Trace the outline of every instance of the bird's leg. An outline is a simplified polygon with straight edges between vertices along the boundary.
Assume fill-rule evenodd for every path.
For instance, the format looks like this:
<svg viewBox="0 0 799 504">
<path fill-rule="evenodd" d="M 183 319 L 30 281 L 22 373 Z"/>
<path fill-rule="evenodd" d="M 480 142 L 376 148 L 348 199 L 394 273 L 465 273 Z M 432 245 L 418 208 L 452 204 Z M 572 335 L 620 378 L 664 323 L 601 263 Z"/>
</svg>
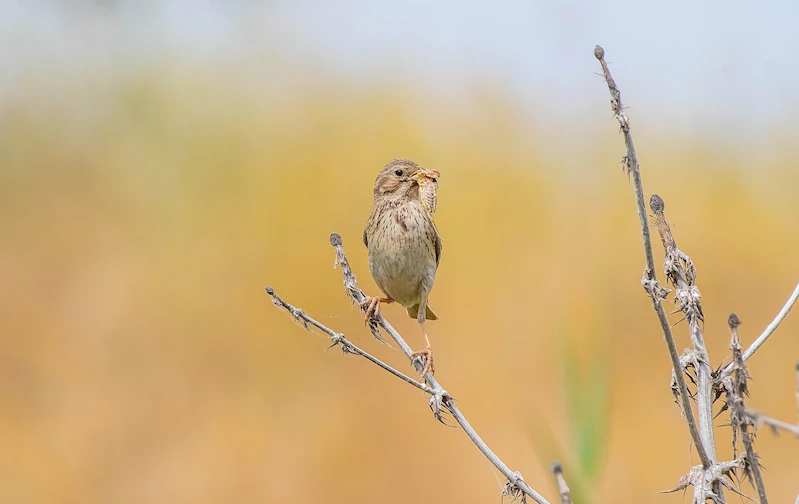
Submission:
<svg viewBox="0 0 799 504">
<path fill-rule="evenodd" d="M 423 381 L 428 372 L 432 375 L 435 373 L 435 368 L 433 358 L 433 354 L 429 339 L 426 333 L 424 321 L 423 320 L 419 322 L 425 338 L 426 344 L 425 349 L 419 352 L 416 352 L 411 355 L 412 362 L 423 357 L 424 367 L 421 374 Z"/>
<path fill-rule="evenodd" d="M 364 320 L 365 326 L 369 321 L 372 317 L 377 317 L 380 312 L 379 306 L 380 302 L 389 304 L 395 301 L 391 298 L 387 297 L 367 297 L 359 304 L 362 309 L 366 306 L 365 316 Z"/>
</svg>

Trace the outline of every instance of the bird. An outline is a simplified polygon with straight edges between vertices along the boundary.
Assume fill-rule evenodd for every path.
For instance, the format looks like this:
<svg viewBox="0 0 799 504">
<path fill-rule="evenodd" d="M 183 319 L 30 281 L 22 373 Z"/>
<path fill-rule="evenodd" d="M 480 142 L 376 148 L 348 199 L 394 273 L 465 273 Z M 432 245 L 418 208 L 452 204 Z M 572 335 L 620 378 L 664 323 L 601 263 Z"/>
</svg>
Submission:
<svg viewBox="0 0 799 504">
<path fill-rule="evenodd" d="M 370 273 L 384 296 L 366 297 L 360 306 L 365 310 L 365 323 L 379 313 L 381 303 L 400 303 L 411 318 L 416 318 L 421 327 L 426 345 L 424 350 L 412 354 L 411 359 L 423 359 L 422 377 L 435 372 L 432 349 L 425 327 L 425 320 L 437 320 L 439 316 L 429 307 L 428 298 L 433 286 L 442 251 L 442 240 L 433 218 L 436 207 L 439 171 L 431 169 L 426 169 L 407 159 L 395 159 L 386 165 L 376 177 L 374 187 L 374 206 L 363 233 L 363 241 L 367 248 Z"/>
</svg>

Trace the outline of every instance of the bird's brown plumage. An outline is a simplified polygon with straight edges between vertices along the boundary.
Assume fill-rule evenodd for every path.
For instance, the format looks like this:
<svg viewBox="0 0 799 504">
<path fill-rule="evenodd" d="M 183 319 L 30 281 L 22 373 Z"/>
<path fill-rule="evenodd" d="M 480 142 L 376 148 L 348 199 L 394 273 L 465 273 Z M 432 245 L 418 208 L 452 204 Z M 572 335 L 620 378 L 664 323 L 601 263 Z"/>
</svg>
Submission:
<svg viewBox="0 0 799 504">
<path fill-rule="evenodd" d="M 429 194 L 425 204 L 420 197 L 419 182 L 437 185 L 436 178 L 440 175 L 434 170 L 425 170 L 411 160 L 397 159 L 385 166 L 377 176 L 374 188 L 374 207 L 363 234 L 363 240 L 368 249 L 370 271 L 378 286 L 386 296 L 405 307 L 409 315 L 423 323 L 425 319 L 435 320 L 439 317 L 428 307 L 427 300 L 432 289 L 441 255 L 442 242 L 434 222 L 432 213 L 435 209 L 435 199 L 430 206 Z"/>
</svg>

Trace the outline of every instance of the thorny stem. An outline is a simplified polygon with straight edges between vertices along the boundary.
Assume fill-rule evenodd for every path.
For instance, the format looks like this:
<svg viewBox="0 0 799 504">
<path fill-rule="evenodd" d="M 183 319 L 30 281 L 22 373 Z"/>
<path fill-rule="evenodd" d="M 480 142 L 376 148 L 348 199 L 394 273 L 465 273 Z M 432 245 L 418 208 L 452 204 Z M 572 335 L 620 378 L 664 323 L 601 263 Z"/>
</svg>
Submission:
<svg viewBox="0 0 799 504">
<path fill-rule="evenodd" d="M 566 482 L 565 478 L 563 474 L 563 467 L 558 461 L 552 464 L 551 470 L 556 479 L 561 500 L 561 504 L 573 504 L 570 494 L 570 490 Z"/>
<path fill-rule="evenodd" d="M 759 458 L 754 449 L 753 434 L 749 430 L 749 420 L 746 416 L 743 396 L 748 393 L 747 382 L 749 375 L 745 367 L 741 352 L 740 340 L 738 334 L 738 328 L 741 322 L 735 313 L 729 316 L 728 322 L 731 333 L 731 342 L 730 347 L 733 352 L 733 361 L 734 365 L 731 382 L 727 382 L 728 404 L 731 410 L 731 423 L 734 429 L 740 429 L 741 437 L 746 453 L 746 458 L 748 463 L 746 467 L 751 468 L 751 475 L 754 480 L 758 493 L 760 504 L 767 504 L 768 501 L 760 469 Z M 732 441 L 735 442 L 735 435 Z"/>
<path fill-rule="evenodd" d="M 775 431 L 779 429 L 789 432 L 799 437 L 799 423 L 795 424 L 791 424 L 762 414 L 756 411 L 747 408 L 744 413 L 757 425 L 767 425 Z M 799 363 L 797 363 L 797 383 L 796 396 L 798 407 L 799 405 Z M 736 364 L 734 360 L 732 364 Z"/>
<path fill-rule="evenodd" d="M 700 293 L 695 284 L 696 270 L 689 256 L 682 251 L 677 246 L 664 213 L 665 205 L 662 199 L 657 194 L 653 194 L 650 200 L 650 208 L 654 214 L 655 222 L 665 250 L 666 256 L 664 268 L 667 278 L 676 288 L 676 299 L 688 322 L 691 340 L 694 347 L 693 358 L 697 376 L 697 404 L 700 434 L 705 448 L 712 462 L 716 463 L 715 445 L 714 441 L 712 404 L 713 400 L 713 378 L 700 324 L 704 319 L 700 301 Z M 678 373 L 683 373 L 681 368 Z"/>
<path fill-rule="evenodd" d="M 635 193 L 646 261 L 646 265 L 644 287 L 650 295 L 666 341 L 678 387 L 682 410 L 689 428 L 690 434 L 704 468 L 710 467 L 713 463 L 706 450 L 699 433 L 690 403 L 690 397 L 680 363 L 680 358 L 667 316 L 662 304 L 665 293 L 658 283 L 654 262 L 649 228 L 644 199 L 644 195 L 639 166 L 630 130 L 630 122 L 623 108 L 619 89 L 612 77 L 604 57 L 604 49 L 597 45 L 593 53 L 599 61 L 611 95 L 611 107 L 624 135 L 626 148 L 626 154 L 623 160 L 627 172 L 632 177 Z"/>
<path fill-rule="evenodd" d="M 757 350 L 761 347 L 786 317 L 799 298 L 799 283 L 797 285 L 786 303 L 772 322 L 767 327 L 763 332 L 750 346 L 743 354 L 743 360 L 745 361 L 752 357 Z M 719 377 L 721 379 L 732 371 L 733 364 L 729 363 L 722 371 Z"/>
<path fill-rule="evenodd" d="M 511 470 L 487 445 L 472 427 L 457 407 L 453 399 L 442 387 L 430 373 L 425 378 L 429 386 L 421 384 L 384 364 L 377 359 L 362 351 L 347 341 L 348 346 L 344 346 L 345 351 L 352 350 L 356 353 L 365 357 L 396 376 L 430 394 L 430 405 L 437 420 L 442 421 L 442 409 L 449 412 L 481 452 L 509 480 L 506 489 L 512 492 L 521 492 L 532 498 L 537 504 L 549 504 L 547 500 L 527 484 L 519 473 Z M 356 278 L 347 260 L 340 235 L 333 233 L 329 238 L 336 251 L 336 264 L 341 266 L 345 289 L 349 298 L 354 302 L 360 304 L 366 297 L 357 284 Z M 315 321 L 299 310 L 278 299 L 271 288 L 267 288 L 267 292 L 279 307 L 286 308 L 298 320 L 312 324 L 329 335 L 334 343 L 346 341 L 343 336 Z M 379 313 L 375 318 L 376 324 L 389 335 L 409 359 L 413 352 L 401 336 Z M 422 362 L 411 360 L 419 373 L 423 370 Z M 373 334 L 377 328 L 373 327 Z"/>
<path fill-rule="evenodd" d="M 723 495 L 718 492 L 718 488 L 723 487 L 728 489 L 737 494 L 744 496 L 743 494 L 734 488 L 731 484 L 726 481 L 736 469 L 741 468 L 745 463 L 745 458 L 739 457 L 734 460 L 726 462 L 718 462 L 706 469 L 699 465 L 692 467 L 687 474 L 680 478 L 678 485 L 672 489 L 661 492 L 659 493 L 672 493 L 678 491 L 687 489 L 688 486 L 692 486 L 694 490 L 693 504 L 701 504 L 707 500 L 711 500 L 718 504 L 724 502 Z M 710 490 L 711 486 L 714 490 Z"/>
</svg>

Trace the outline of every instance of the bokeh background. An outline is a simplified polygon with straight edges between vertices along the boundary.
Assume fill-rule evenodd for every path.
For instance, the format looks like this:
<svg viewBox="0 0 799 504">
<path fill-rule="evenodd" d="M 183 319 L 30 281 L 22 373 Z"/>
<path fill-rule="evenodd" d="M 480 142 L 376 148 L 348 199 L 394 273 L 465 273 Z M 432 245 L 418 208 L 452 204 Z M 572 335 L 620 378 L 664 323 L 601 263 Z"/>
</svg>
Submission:
<svg viewBox="0 0 799 504">
<path fill-rule="evenodd" d="M 714 365 L 729 361 L 727 315 L 738 313 L 746 345 L 774 318 L 799 279 L 798 59 L 796 2 L 675 1 L 660 5 L 631 1 L 380 2 L 350 1 L 0 1 L 0 14 L 0 502 L 30 503 L 498 502 L 503 480 L 460 431 L 435 424 L 422 394 L 354 356 L 343 357 L 320 335 L 308 334 L 270 304 L 265 285 L 374 354 L 409 372 L 400 352 L 374 342 L 345 296 L 327 236 L 338 231 L 363 288 L 375 294 L 360 234 L 370 211 L 374 174 L 391 159 L 404 156 L 441 171 L 437 223 L 446 242 L 431 303 L 442 319 L 429 325 L 439 377 L 491 448 L 553 502 L 558 499 L 548 464 L 561 459 L 578 502 L 684 502 L 683 494 L 660 495 L 698 460 L 669 388 L 670 364 L 655 316 L 640 284 L 643 258 L 631 185 L 618 165 L 624 149 L 592 48 L 604 45 L 632 120 L 647 193 L 661 194 L 678 243 L 695 260 L 706 318 L 706 340 Z M 794 422 L 799 315 L 793 314 L 751 362 L 751 407 Z M 792 503 L 799 491 L 799 440 L 762 431 L 757 440 L 772 501 Z M 418 326 L 394 305 L 384 311 L 414 348 L 423 344 Z M 731 457 L 730 431 L 722 426 L 716 435 L 721 457 Z M 678 346 L 688 347 L 685 324 L 676 326 Z"/>
</svg>

